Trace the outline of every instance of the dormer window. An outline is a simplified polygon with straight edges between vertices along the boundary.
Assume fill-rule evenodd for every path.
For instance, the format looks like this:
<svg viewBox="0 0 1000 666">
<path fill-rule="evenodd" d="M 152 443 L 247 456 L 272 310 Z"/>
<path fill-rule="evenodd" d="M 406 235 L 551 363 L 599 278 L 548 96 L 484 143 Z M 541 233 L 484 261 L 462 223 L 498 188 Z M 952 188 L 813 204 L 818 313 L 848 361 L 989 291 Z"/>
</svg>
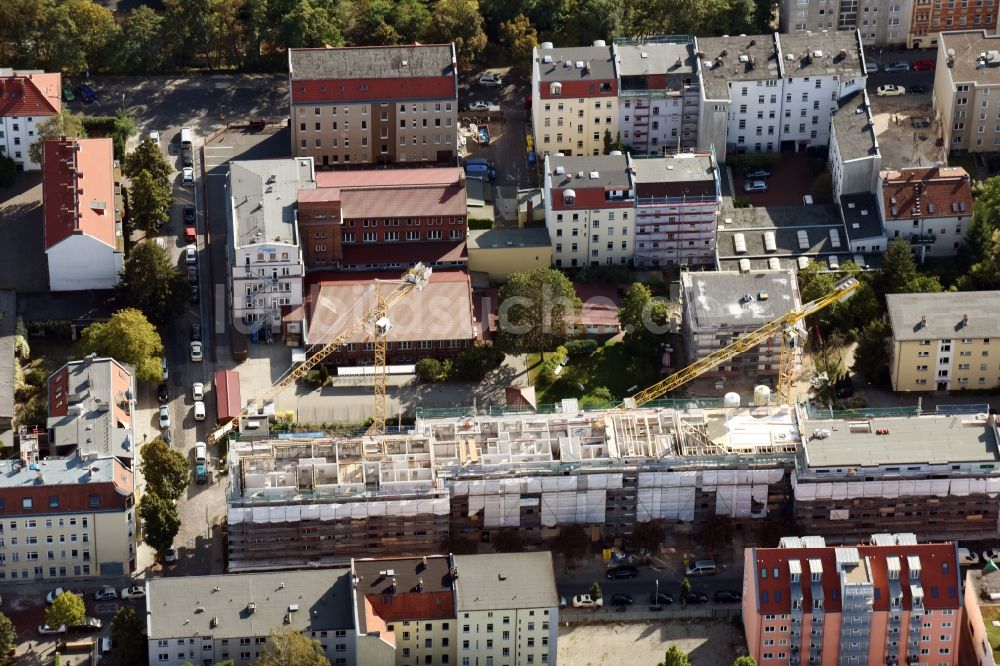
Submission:
<svg viewBox="0 0 1000 666">
<path fill-rule="evenodd" d="M 558 82 L 554 82 L 550 84 L 550 94 L 554 96 L 561 96 L 562 84 Z"/>
<path fill-rule="evenodd" d="M 574 205 L 576 195 L 575 191 L 571 189 L 563 190 L 563 201 L 565 205 Z"/>
</svg>

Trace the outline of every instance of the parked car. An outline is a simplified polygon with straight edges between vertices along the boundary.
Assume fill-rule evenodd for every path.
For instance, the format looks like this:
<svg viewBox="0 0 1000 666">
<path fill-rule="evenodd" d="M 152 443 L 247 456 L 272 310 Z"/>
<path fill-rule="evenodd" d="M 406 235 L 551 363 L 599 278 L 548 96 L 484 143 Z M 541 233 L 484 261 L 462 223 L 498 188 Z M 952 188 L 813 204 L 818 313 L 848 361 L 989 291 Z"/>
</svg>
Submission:
<svg viewBox="0 0 1000 666">
<path fill-rule="evenodd" d="M 193 416 L 196 421 L 204 421 L 206 418 L 206 407 L 204 401 L 195 401 L 193 408 Z"/>
<path fill-rule="evenodd" d="M 148 133 L 148 137 L 158 144 L 160 140 L 160 134 L 158 130 L 150 130 Z"/>
<path fill-rule="evenodd" d="M 190 302 L 195 304 L 199 303 L 200 297 L 199 289 L 197 285 L 191 285 Z"/>
<path fill-rule="evenodd" d="M 935 67 L 935 61 L 931 59 L 923 59 L 913 62 L 911 67 L 913 71 L 917 72 L 922 71 L 932 71 Z"/>
<path fill-rule="evenodd" d="M 467 108 L 470 111 L 484 111 L 488 109 L 489 105 L 484 101 L 478 100 L 470 103 Z"/>
<path fill-rule="evenodd" d="M 200 485 L 208 482 L 208 458 L 207 447 L 204 442 L 197 442 L 194 453 L 195 457 L 195 472 L 196 480 Z"/>
<path fill-rule="evenodd" d="M 97 98 L 96 92 L 87 84 L 81 84 L 76 87 L 76 92 L 83 98 L 85 102 L 90 103 L 94 102 Z"/>
<path fill-rule="evenodd" d="M 572 602 L 573 607 L 578 608 L 598 608 L 603 606 L 603 598 L 594 599 L 593 600 L 589 594 L 583 594 L 574 596 Z"/>
<path fill-rule="evenodd" d="M 182 167 L 193 167 L 193 150 L 191 146 L 182 146 L 181 151 Z"/>
<path fill-rule="evenodd" d="M 195 382 L 192 386 L 192 398 L 196 401 L 204 399 L 204 387 L 203 383 L 199 382 Z"/>
<path fill-rule="evenodd" d="M 190 244 L 185 247 L 185 262 L 190 265 L 197 263 L 197 249 L 194 244 Z"/>
<path fill-rule="evenodd" d="M 184 166 L 182 172 L 182 184 L 186 187 L 193 187 L 194 183 L 194 174 L 192 166 Z"/>
<path fill-rule="evenodd" d="M 900 96 L 906 94 L 906 90 L 904 87 L 891 84 L 887 84 L 878 87 L 876 91 L 877 96 Z"/>
<path fill-rule="evenodd" d="M 486 87 L 502 87 L 503 84 L 502 79 L 498 74 L 487 73 L 480 76 L 479 81 L 479 85 Z"/>
<path fill-rule="evenodd" d="M 887 73 L 901 73 L 910 71 L 910 64 L 904 61 L 897 61 L 899 62 L 890 63 L 884 66 L 884 71 Z"/>
<path fill-rule="evenodd" d="M 71 592 L 70 590 L 61 587 L 57 587 L 46 595 L 46 602 L 50 604 L 54 603 L 55 599 L 65 592 Z M 72 593 L 82 598 L 82 595 L 80 593 L 72 592 Z"/>
<path fill-rule="evenodd" d="M 166 429 L 170 427 L 170 418 L 169 407 L 166 405 L 161 405 L 159 409 L 159 424 L 161 429 Z"/>
<path fill-rule="evenodd" d="M 177 551 L 173 548 L 169 548 L 164 557 L 164 562 L 167 564 L 172 564 L 177 562 Z"/>
<path fill-rule="evenodd" d="M 478 129 L 478 141 L 480 145 L 489 145 L 491 141 L 491 138 L 488 127 L 485 125 L 481 125 Z"/>
<path fill-rule="evenodd" d="M 719 603 L 733 603 L 742 601 L 742 596 L 741 592 L 729 590 L 719 590 L 714 593 L 713 598 L 714 602 Z"/>
<path fill-rule="evenodd" d="M 627 579 L 635 578 L 638 574 L 638 570 L 635 566 L 626 565 L 622 566 L 611 567 L 607 570 L 605 575 L 608 580 Z"/>
<path fill-rule="evenodd" d="M 117 599 L 118 595 L 116 589 L 110 586 L 105 586 L 98 590 L 94 594 L 95 600 L 102 601 L 106 600 Z"/>
<path fill-rule="evenodd" d="M 713 575 L 717 573 L 717 567 L 714 560 L 699 560 L 692 563 L 687 566 L 685 575 L 689 577 L 694 576 L 700 576 Z"/>
<path fill-rule="evenodd" d="M 197 239 L 197 235 L 195 207 L 189 204 L 184 206 L 183 211 L 183 220 L 185 227 L 185 240 L 189 243 L 194 243 Z"/>
<path fill-rule="evenodd" d="M 43 635 L 54 634 L 60 634 L 65 633 L 67 629 L 66 625 L 61 625 L 57 627 L 51 627 L 47 624 L 43 624 L 38 626 L 38 633 Z"/>
<path fill-rule="evenodd" d="M 198 274 L 198 270 L 196 266 L 187 266 L 187 275 L 189 283 L 193 285 L 197 285 L 199 277 Z"/>
<path fill-rule="evenodd" d="M 961 547 L 957 549 L 957 553 L 960 566 L 976 566 L 980 562 L 978 554 L 965 547 Z"/>
<path fill-rule="evenodd" d="M 611 596 L 611 604 L 617 606 L 631 606 L 634 602 L 633 598 L 629 595 L 624 593 L 617 593 Z"/>
<path fill-rule="evenodd" d="M 62 87 L 62 95 L 63 101 L 67 102 L 71 102 L 75 100 L 76 96 L 72 90 L 71 86 L 65 83 Z"/>
<path fill-rule="evenodd" d="M 190 327 L 190 341 L 202 341 L 202 331 L 200 323 L 192 323 Z"/>
<path fill-rule="evenodd" d="M 870 74 L 875 73 L 879 71 L 879 65 L 877 62 L 870 60 L 866 60 L 865 67 L 866 73 Z"/>
<path fill-rule="evenodd" d="M 670 605 L 674 603 L 674 599 L 672 595 L 664 592 L 656 593 L 655 592 L 650 594 L 650 605 L 656 606 L 659 605 Z"/>
<path fill-rule="evenodd" d="M 709 599 L 708 595 L 706 593 L 698 591 L 691 591 L 684 596 L 685 602 L 688 604 L 698 604 L 707 603 Z"/>
<path fill-rule="evenodd" d="M 160 403 L 166 403 L 169 399 L 169 386 L 165 383 L 161 383 L 158 387 L 158 399 Z"/>
<path fill-rule="evenodd" d="M 771 173 L 769 169 L 761 167 L 749 168 L 744 171 L 744 178 L 749 180 L 752 179 L 758 179 L 770 177 Z"/>
<path fill-rule="evenodd" d="M 202 343 L 199 341 L 191 341 L 190 344 L 190 360 L 193 362 L 200 362 L 203 360 L 203 356 Z"/>
<path fill-rule="evenodd" d="M 996 564 L 1000 564 L 1000 549 L 988 549 L 983 552 L 982 556 L 984 561 L 990 561 Z"/>
<path fill-rule="evenodd" d="M 747 181 L 744 185 L 744 191 L 748 193 L 768 192 L 768 187 L 765 181 L 759 180 L 755 180 L 753 181 Z"/>
<path fill-rule="evenodd" d="M 930 87 L 926 85 L 919 84 L 909 86 L 906 90 L 908 94 L 928 94 L 930 91 Z"/>
<path fill-rule="evenodd" d="M 140 585 L 134 585 L 129 587 L 123 588 L 120 595 L 122 599 L 141 599 L 145 597 L 145 587 Z"/>
<path fill-rule="evenodd" d="M 464 164 L 466 168 L 473 166 L 479 165 L 484 166 L 490 169 L 495 169 L 495 163 L 491 160 L 487 158 L 479 157 L 464 159 Z"/>
<path fill-rule="evenodd" d="M 931 124 L 927 118 L 911 118 L 910 122 L 911 126 L 916 129 L 925 128 L 929 128 Z"/>
<path fill-rule="evenodd" d="M 102 627 L 102 623 L 100 619 L 91 617 L 85 617 L 81 623 L 67 626 L 67 630 L 72 633 L 82 634 L 99 632 Z"/>
</svg>

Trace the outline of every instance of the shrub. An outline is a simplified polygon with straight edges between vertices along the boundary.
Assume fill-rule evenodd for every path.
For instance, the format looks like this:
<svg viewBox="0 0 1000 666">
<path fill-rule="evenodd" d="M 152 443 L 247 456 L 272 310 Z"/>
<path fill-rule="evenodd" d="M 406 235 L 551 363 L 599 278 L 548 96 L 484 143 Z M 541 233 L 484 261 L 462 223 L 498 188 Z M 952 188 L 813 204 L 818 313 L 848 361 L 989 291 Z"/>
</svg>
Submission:
<svg viewBox="0 0 1000 666">
<path fill-rule="evenodd" d="M 556 376 L 551 368 L 546 366 L 540 370 L 535 379 L 535 386 L 544 389 L 550 387 L 556 379 Z"/>
<path fill-rule="evenodd" d="M 422 382 L 429 383 L 439 381 L 443 378 L 443 370 L 442 365 L 437 359 L 429 358 L 423 358 L 416 363 L 415 370 L 418 380 Z"/>
<path fill-rule="evenodd" d="M 470 218 L 468 221 L 468 228 L 471 230 L 487 230 L 493 228 L 493 221 L 489 219 L 475 218 Z"/>
<path fill-rule="evenodd" d="M 116 130 L 116 117 L 112 116 L 84 116 L 81 120 L 84 129 L 89 137 L 108 137 Z"/>
<path fill-rule="evenodd" d="M 325 382 L 324 377 L 319 369 L 314 368 L 308 371 L 305 376 L 304 380 L 306 383 L 314 388 L 318 388 L 323 386 Z"/>
<path fill-rule="evenodd" d="M 596 352 L 599 346 L 598 341 L 591 339 L 577 339 L 566 342 L 565 347 L 568 355 L 570 358 L 588 356 Z"/>
<path fill-rule="evenodd" d="M 453 376 L 457 378 L 472 381 L 482 380 L 488 373 L 498 367 L 503 362 L 504 354 L 491 346 L 479 345 L 464 350 L 455 361 L 453 369 Z"/>
<path fill-rule="evenodd" d="M 734 208 L 747 208 L 751 207 L 751 204 L 749 198 L 741 195 L 733 196 Z"/>
</svg>

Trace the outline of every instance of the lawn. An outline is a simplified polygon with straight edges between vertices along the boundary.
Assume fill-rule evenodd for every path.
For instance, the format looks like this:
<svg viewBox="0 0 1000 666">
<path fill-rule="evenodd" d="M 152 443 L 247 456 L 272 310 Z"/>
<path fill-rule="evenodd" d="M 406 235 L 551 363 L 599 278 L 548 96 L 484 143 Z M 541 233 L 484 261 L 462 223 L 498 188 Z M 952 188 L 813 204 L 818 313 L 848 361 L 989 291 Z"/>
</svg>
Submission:
<svg viewBox="0 0 1000 666">
<path fill-rule="evenodd" d="M 980 609 L 982 613 L 984 623 L 990 644 L 993 650 L 994 660 L 1000 659 L 1000 627 L 993 624 L 994 621 L 1000 621 L 1000 606 L 981 606 Z"/>
<path fill-rule="evenodd" d="M 628 348 L 620 342 L 614 340 L 602 346 L 590 356 L 571 358 L 552 385 L 544 388 L 536 387 L 538 402 L 542 404 L 557 402 L 565 398 L 579 398 L 591 394 L 599 387 L 606 387 L 614 399 L 619 400 L 641 389 L 659 379 L 658 369 L 644 359 L 636 364 Z M 540 366 L 539 354 L 528 354 L 529 377 L 534 384 Z M 634 385 L 639 388 L 630 390 Z"/>
</svg>

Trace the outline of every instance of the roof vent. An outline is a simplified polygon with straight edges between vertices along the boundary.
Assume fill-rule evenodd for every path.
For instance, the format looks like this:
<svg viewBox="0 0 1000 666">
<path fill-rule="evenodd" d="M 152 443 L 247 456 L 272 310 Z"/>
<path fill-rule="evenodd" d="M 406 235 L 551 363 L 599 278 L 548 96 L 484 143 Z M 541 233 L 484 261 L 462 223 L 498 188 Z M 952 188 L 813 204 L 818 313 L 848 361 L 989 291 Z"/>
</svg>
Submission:
<svg viewBox="0 0 1000 666">
<path fill-rule="evenodd" d="M 288 608 L 288 612 L 291 613 L 296 612 L 300 609 L 299 608 L 298 604 L 289 604 Z"/>
<path fill-rule="evenodd" d="M 863 216 L 867 216 L 869 213 L 870 212 L 866 209 L 864 209 L 860 211 L 860 214 Z"/>
<path fill-rule="evenodd" d="M 215 628 L 219 626 L 219 620 L 218 616 L 214 616 L 210 622 L 210 626 L 211 628 Z"/>
<path fill-rule="evenodd" d="M 819 50 L 816 50 L 812 52 L 812 56 L 815 58 L 822 58 L 823 56 L 823 51 Z"/>
<path fill-rule="evenodd" d="M 254 614 L 256 609 L 256 605 L 255 602 L 249 602 L 247 605 L 246 609 L 249 614 Z"/>
<path fill-rule="evenodd" d="M 563 175 L 565 174 L 565 170 L 564 166 L 557 166 L 555 169 L 555 175 Z"/>
<path fill-rule="evenodd" d="M 848 204 L 848 208 L 850 209 L 854 209 L 856 206 L 857 205 L 853 202 L 849 202 Z"/>
<path fill-rule="evenodd" d="M 591 171 L 589 175 L 590 179 L 598 179 L 599 177 L 599 172 L 597 171 Z"/>
<path fill-rule="evenodd" d="M 541 61 L 545 64 L 550 64 L 554 61 L 553 60 L 551 55 L 544 55 Z"/>
<path fill-rule="evenodd" d="M 926 327 L 927 323 L 927 319 L 926 315 L 925 315 L 921 317 L 920 326 L 921 328 Z"/>
<path fill-rule="evenodd" d="M 644 59 L 648 58 L 648 52 L 641 52 L 640 57 L 640 58 Z"/>
<path fill-rule="evenodd" d="M 408 60 L 402 60 L 401 62 L 401 66 L 404 67 L 408 67 Z"/>
<path fill-rule="evenodd" d="M 787 53 L 786 55 L 786 59 L 789 61 L 793 61 L 795 59 L 795 55 L 792 53 Z"/>
<path fill-rule="evenodd" d="M 584 62 L 582 61 L 575 61 L 575 67 L 578 69 L 583 69 L 584 67 Z"/>
</svg>

